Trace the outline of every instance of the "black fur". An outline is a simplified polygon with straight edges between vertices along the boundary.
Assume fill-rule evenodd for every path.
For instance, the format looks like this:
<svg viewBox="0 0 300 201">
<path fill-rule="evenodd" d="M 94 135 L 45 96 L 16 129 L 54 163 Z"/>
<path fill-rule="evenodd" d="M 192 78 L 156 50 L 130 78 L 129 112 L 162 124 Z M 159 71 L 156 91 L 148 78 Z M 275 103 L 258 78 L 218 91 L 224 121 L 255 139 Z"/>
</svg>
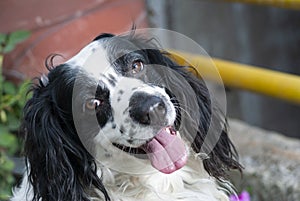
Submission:
<svg viewBox="0 0 300 201">
<path fill-rule="evenodd" d="M 23 128 L 26 134 L 24 150 L 27 162 L 31 166 L 27 168 L 30 173 L 29 176 L 34 192 L 34 201 L 38 201 L 41 198 L 46 201 L 89 201 L 90 189 L 97 188 L 104 193 L 106 200 L 110 200 L 101 180 L 96 173 L 96 165 L 94 159 L 84 147 L 81 142 L 76 132 L 73 121 L 72 114 L 72 93 L 74 82 L 77 72 L 64 65 L 53 68 L 49 68 L 48 83 L 46 86 L 41 82 L 32 88 L 33 96 L 27 103 L 24 109 L 24 115 Z"/>
</svg>

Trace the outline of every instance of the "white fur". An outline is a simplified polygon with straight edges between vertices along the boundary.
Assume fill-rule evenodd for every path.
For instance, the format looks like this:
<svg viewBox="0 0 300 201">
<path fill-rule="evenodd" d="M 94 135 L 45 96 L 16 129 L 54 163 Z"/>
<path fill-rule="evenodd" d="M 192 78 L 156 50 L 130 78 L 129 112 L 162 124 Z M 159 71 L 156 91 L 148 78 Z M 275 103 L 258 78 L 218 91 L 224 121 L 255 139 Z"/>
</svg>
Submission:
<svg viewBox="0 0 300 201">
<path fill-rule="evenodd" d="M 13 191 L 13 197 L 9 200 L 14 201 L 31 201 L 33 198 L 33 190 L 31 185 L 28 180 L 28 173 L 29 172 L 25 171 L 22 182 L 19 188 L 15 188 Z"/>
<path fill-rule="evenodd" d="M 99 170 L 99 174 L 103 174 L 103 178 L 104 184 L 113 201 L 229 201 L 228 197 L 225 193 L 226 190 L 219 187 L 214 179 L 205 172 L 199 160 L 192 156 L 189 159 L 189 163 L 181 169 L 171 174 L 164 174 L 157 171 L 150 174 L 139 175 L 133 174 L 119 173 L 110 169 L 103 167 Z M 26 173 L 20 188 L 14 191 L 14 196 L 10 201 L 31 201 L 32 197 L 32 190 L 28 182 Z M 103 201 L 102 193 L 99 191 L 99 197 L 90 198 L 94 201 Z M 227 189 L 231 188 L 229 184 L 225 184 Z"/>
<path fill-rule="evenodd" d="M 153 172 L 152 174 L 138 175 L 121 174 L 108 171 L 104 174 L 104 178 L 107 177 L 111 178 L 106 184 L 108 191 L 112 196 L 112 200 L 117 201 L 168 201 L 228 201 L 227 195 L 220 189 L 219 189 L 214 179 L 207 175 L 204 170 L 200 165 L 193 170 L 191 163 L 177 171 L 169 175 L 158 172 Z"/>
</svg>

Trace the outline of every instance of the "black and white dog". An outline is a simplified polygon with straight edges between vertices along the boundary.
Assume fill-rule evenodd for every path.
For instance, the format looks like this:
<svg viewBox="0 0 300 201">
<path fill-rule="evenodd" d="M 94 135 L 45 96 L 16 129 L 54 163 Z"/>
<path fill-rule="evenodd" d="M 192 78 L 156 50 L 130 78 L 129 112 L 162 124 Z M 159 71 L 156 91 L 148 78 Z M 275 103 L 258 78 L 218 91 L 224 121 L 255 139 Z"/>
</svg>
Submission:
<svg viewBox="0 0 300 201">
<path fill-rule="evenodd" d="M 225 118 L 211 106 L 210 94 L 203 80 L 190 73 L 190 67 L 179 66 L 172 60 L 170 55 L 157 47 L 152 40 L 148 40 L 133 33 L 117 37 L 111 34 L 102 34 L 67 62 L 55 67 L 48 62 L 48 76 L 42 76 L 38 83 L 33 86 L 33 95 L 24 108 L 23 128 L 25 133 L 25 144 L 24 153 L 26 158 L 27 168 L 20 187 L 15 190 L 12 201 L 80 201 L 97 200 L 130 201 L 182 200 L 189 201 L 223 201 L 228 200 L 227 192 L 230 185 L 225 180 L 226 171 L 233 169 L 241 170 L 241 166 L 237 161 L 236 151 L 227 134 Z M 214 145 L 211 149 L 204 142 L 211 126 L 215 126 L 210 133 L 217 132 Z"/>
</svg>

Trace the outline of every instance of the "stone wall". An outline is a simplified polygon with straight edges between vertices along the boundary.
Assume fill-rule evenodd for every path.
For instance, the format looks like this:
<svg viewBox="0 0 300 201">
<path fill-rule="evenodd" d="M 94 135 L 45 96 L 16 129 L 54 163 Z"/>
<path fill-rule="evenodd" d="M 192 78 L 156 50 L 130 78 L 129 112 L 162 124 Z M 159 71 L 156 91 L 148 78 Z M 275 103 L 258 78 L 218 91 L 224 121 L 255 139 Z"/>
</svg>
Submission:
<svg viewBox="0 0 300 201">
<path fill-rule="evenodd" d="M 238 172 L 233 172 L 231 176 L 232 180 L 238 191 L 245 189 L 250 189 L 252 196 L 252 201 L 300 201 L 300 140 L 292 138 L 289 138 L 277 133 L 250 126 L 238 120 L 230 120 L 230 134 L 233 141 L 237 148 L 240 155 L 240 161 L 245 167 L 242 178 Z"/>
</svg>

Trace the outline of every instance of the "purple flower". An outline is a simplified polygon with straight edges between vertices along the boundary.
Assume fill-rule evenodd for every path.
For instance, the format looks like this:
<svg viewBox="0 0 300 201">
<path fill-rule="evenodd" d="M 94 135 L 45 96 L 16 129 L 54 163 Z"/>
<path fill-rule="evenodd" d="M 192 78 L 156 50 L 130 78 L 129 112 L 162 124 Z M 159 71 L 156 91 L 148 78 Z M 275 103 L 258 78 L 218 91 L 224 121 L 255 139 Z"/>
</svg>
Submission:
<svg viewBox="0 0 300 201">
<path fill-rule="evenodd" d="M 230 201 L 250 201 L 250 194 L 246 191 L 242 191 L 238 196 L 232 195 L 230 197 Z"/>
</svg>

